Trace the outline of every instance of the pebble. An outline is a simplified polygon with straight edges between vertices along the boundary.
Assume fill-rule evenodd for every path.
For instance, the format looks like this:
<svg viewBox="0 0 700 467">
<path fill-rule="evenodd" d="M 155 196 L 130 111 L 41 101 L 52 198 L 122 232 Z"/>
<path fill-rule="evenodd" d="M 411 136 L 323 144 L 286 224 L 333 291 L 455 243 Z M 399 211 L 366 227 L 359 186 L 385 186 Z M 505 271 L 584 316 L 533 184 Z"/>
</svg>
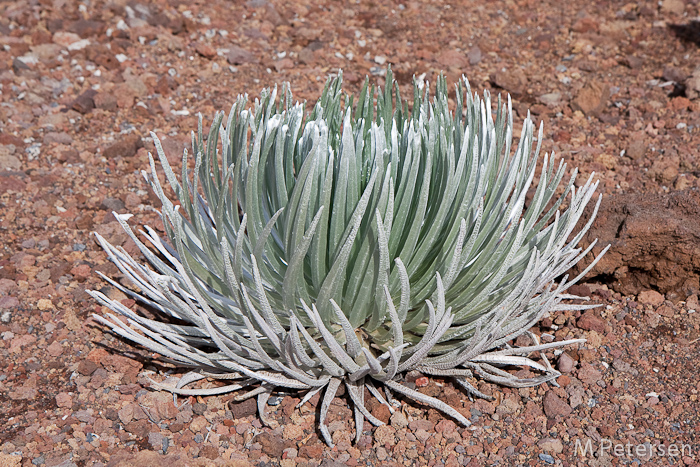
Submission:
<svg viewBox="0 0 700 467">
<path fill-rule="evenodd" d="M 497 87 L 501 88 L 510 93 L 516 95 L 520 95 L 525 91 L 528 81 L 523 71 L 517 67 L 509 69 L 502 69 L 491 75 L 491 80 Z"/>
<path fill-rule="evenodd" d="M 571 105 L 573 110 L 579 110 L 586 115 L 591 115 L 598 116 L 605 108 L 610 95 L 610 87 L 606 84 L 595 81 L 590 81 L 583 86 L 576 96 Z"/>
<path fill-rule="evenodd" d="M 658 292 L 653 290 L 646 290 L 639 293 L 638 296 L 637 301 L 643 304 L 650 305 L 654 307 L 660 306 L 664 301 L 664 296 Z"/>
<path fill-rule="evenodd" d="M 567 416 L 571 414 L 573 410 L 565 401 L 556 394 L 555 394 L 553 390 L 549 390 L 545 395 L 543 402 L 543 406 L 545 414 L 550 418 L 553 418 L 557 416 Z"/>
<path fill-rule="evenodd" d="M 561 94 L 558 92 L 552 92 L 554 93 L 549 93 L 539 96 L 539 101 L 543 104 L 550 106 L 555 106 L 560 103 L 561 98 Z"/>
<path fill-rule="evenodd" d="M 391 426 L 397 429 L 402 429 L 408 427 L 408 421 L 405 415 L 401 411 L 397 411 L 391 415 L 390 420 Z"/>
<path fill-rule="evenodd" d="M 258 60 L 254 54 L 247 50 L 237 46 L 232 46 L 226 54 L 226 59 L 230 65 L 241 65 L 249 63 L 257 63 Z"/>
<path fill-rule="evenodd" d="M 470 48 L 467 54 L 467 59 L 468 57 L 469 64 L 473 66 L 476 65 L 481 61 L 482 57 L 482 53 L 481 49 L 477 46 L 475 45 Z"/>
<path fill-rule="evenodd" d="M 587 310 L 577 321 L 577 326 L 581 329 L 591 331 L 595 331 L 599 333 L 604 333 L 605 329 L 605 322 L 598 316 L 594 310 Z"/>
</svg>

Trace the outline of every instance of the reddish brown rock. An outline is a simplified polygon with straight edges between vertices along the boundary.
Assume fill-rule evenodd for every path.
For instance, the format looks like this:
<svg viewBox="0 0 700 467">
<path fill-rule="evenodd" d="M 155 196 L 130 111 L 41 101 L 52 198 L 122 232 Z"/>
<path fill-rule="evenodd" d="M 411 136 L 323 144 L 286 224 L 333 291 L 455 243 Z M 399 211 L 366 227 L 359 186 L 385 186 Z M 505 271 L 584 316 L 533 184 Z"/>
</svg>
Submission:
<svg viewBox="0 0 700 467">
<path fill-rule="evenodd" d="M 500 70 L 491 75 L 491 82 L 496 86 L 505 90 L 509 93 L 517 96 L 525 92 L 528 82 L 527 78 L 524 73 L 520 68 L 511 68 L 513 69 Z"/>
<path fill-rule="evenodd" d="M 572 358 L 564 351 L 558 358 L 557 367 L 560 372 L 565 373 L 571 373 L 575 367 L 576 361 Z"/>
<path fill-rule="evenodd" d="M 605 321 L 598 316 L 594 310 L 588 310 L 577 320 L 577 326 L 581 329 L 603 333 L 605 330 Z"/>
<path fill-rule="evenodd" d="M 128 158 L 134 156 L 138 150 L 143 144 L 141 137 L 133 132 L 127 135 L 122 135 L 115 141 L 104 149 L 103 156 L 109 159 L 119 156 Z"/>
<path fill-rule="evenodd" d="M 76 111 L 82 114 L 86 114 L 95 108 L 94 98 L 97 93 L 98 92 L 92 89 L 88 89 L 88 90 L 79 95 L 73 103 L 72 102 L 71 108 Z"/>
<path fill-rule="evenodd" d="M 233 65 L 239 65 L 249 63 L 257 63 L 258 61 L 257 57 L 254 54 L 247 50 L 237 46 L 232 46 L 226 56 L 228 62 Z"/>
<path fill-rule="evenodd" d="M 79 364 L 77 370 L 80 374 L 87 376 L 91 375 L 99 366 L 94 362 L 90 360 L 82 360 Z"/>
<path fill-rule="evenodd" d="M 582 362 L 577 374 L 578 374 L 578 379 L 584 383 L 589 385 L 593 385 L 598 381 L 602 379 L 602 373 L 596 369 L 590 363 Z"/>
<path fill-rule="evenodd" d="M 100 92 L 94 96 L 94 103 L 97 108 L 109 111 L 113 111 L 117 109 L 117 99 L 113 93 L 109 92 Z"/>
<path fill-rule="evenodd" d="M 656 291 L 650 290 L 646 290 L 638 293 L 638 302 L 642 304 L 647 304 L 656 307 L 660 305 L 664 302 L 664 296 Z"/>
<path fill-rule="evenodd" d="M 441 66 L 449 68 L 449 67 L 464 68 L 468 63 L 468 59 L 466 55 L 462 52 L 455 50 L 447 50 L 439 55 L 437 58 L 437 61 Z"/>
<path fill-rule="evenodd" d="M 577 95 L 571 104 L 572 110 L 580 110 L 586 115 L 598 116 L 605 108 L 610 95 L 610 90 L 608 85 L 593 81 L 585 84 L 579 91 Z"/>
<path fill-rule="evenodd" d="M 315 443 L 314 441 L 310 441 L 306 444 L 300 447 L 298 451 L 298 455 L 300 458 L 315 459 L 319 459 L 323 454 L 324 447 L 318 439 L 319 438 L 315 438 Z M 311 439 L 314 440 L 314 438 Z"/>
<path fill-rule="evenodd" d="M 195 51 L 204 58 L 211 59 L 216 57 L 217 53 L 216 49 L 211 46 L 207 44 L 201 43 L 197 43 L 195 46 Z"/>
<path fill-rule="evenodd" d="M 551 390 L 549 390 L 544 397 L 543 404 L 544 412 L 548 418 L 553 418 L 557 416 L 569 416 L 573 411 L 569 404 Z"/>
<path fill-rule="evenodd" d="M 251 415 L 255 415 L 257 412 L 257 406 L 255 398 L 250 398 L 240 402 L 233 402 L 233 401 L 229 403 L 229 409 L 231 410 L 233 419 L 237 419 L 244 418 Z"/>
<path fill-rule="evenodd" d="M 262 452 L 266 453 L 270 458 L 279 458 L 281 457 L 285 447 L 285 444 L 281 438 L 272 434 L 268 432 L 263 432 L 254 437 L 253 441 L 261 444 L 262 448 Z"/>
<path fill-rule="evenodd" d="M 640 131 L 632 134 L 627 147 L 625 155 L 634 160 L 640 160 L 645 154 L 648 146 L 645 140 L 644 133 Z"/>
<path fill-rule="evenodd" d="M 598 237 L 594 252 L 600 252 L 605 245 L 611 244 L 610 251 L 597 263 L 589 274 L 588 279 L 597 276 L 615 290 L 626 295 L 635 295 L 644 290 L 655 289 L 662 293 L 676 293 L 684 297 L 697 293 L 700 287 L 700 221 L 700 192 L 697 188 L 665 194 L 633 194 L 611 195 L 604 199 L 594 224 L 582 241 L 585 246 Z M 574 269 L 579 271 L 591 262 L 592 254 L 578 265 Z M 589 214 L 593 206 L 588 206 Z"/>
<path fill-rule="evenodd" d="M 147 420 L 140 420 L 136 421 L 132 421 L 126 424 L 125 430 L 140 438 L 147 436 L 149 432 L 149 426 L 151 422 Z"/>
<path fill-rule="evenodd" d="M 69 394 L 65 392 L 61 392 L 55 396 L 55 400 L 58 407 L 61 408 L 66 408 L 70 409 L 73 405 L 72 398 Z"/>
<path fill-rule="evenodd" d="M 199 456 L 208 459 L 213 460 L 218 458 L 219 456 L 219 449 L 216 447 L 212 445 L 205 445 L 200 449 Z"/>
<path fill-rule="evenodd" d="M 86 264 L 82 264 L 72 268 L 70 272 L 78 281 L 83 281 L 87 279 L 91 275 L 92 271 L 90 266 Z"/>
<path fill-rule="evenodd" d="M 685 81 L 685 89 L 687 99 L 695 100 L 700 97 L 700 65 L 693 72 Z"/>
<path fill-rule="evenodd" d="M 390 417 L 391 417 L 391 413 L 388 407 L 384 404 L 377 404 L 371 412 L 373 416 L 380 420 L 384 423 L 389 423 Z"/>
</svg>

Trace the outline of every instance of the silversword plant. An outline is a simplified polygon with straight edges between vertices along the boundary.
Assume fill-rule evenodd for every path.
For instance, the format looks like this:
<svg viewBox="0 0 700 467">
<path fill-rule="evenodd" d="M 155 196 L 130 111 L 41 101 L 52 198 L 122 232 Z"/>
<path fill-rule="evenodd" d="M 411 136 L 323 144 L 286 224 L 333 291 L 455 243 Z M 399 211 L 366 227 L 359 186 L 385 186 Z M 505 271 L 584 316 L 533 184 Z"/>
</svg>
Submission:
<svg viewBox="0 0 700 467">
<path fill-rule="evenodd" d="M 174 173 L 155 134 L 155 147 L 175 200 L 170 200 L 159 180 L 153 157 L 146 178 L 162 203 L 162 218 L 167 240 L 146 226 L 147 247 L 127 224 L 128 215 L 115 215 L 148 262 L 144 265 L 96 234 L 98 241 L 134 288 L 128 288 L 106 277 L 111 284 L 162 315 L 162 320 L 149 319 L 94 290 L 91 295 L 118 315 L 94 316 L 116 333 L 192 370 L 173 385 L 153 382 L 153 387 L 184 395 L 210 395 L 245 389 L 239 400 L 256 396 L 261 420 L 267 424 L 266 403 L 275 390 L 300 390 L 301 405 L 322 391 L 319 427 L 328 445 L 333 443 L 324 419 L 341 384 L 351 399 L 359 439 L 365 419 L 376 425 L 383 424 L 365 407 L 365 389 L 394 412 L 394 393 L 435 408 L 467 426 L 471 423 L 455 409 L 406 385 L 402 377 L 407 371 L 452 378 L 469 396 L 486 397 L 472 385 L 475 378 L 511 387 L 533 386 L 558 377 L 545 355 L 546 350 L 583 341 L 579 339 L 542 343 L 531 332 L 532 346 L 518 347 L 508 344 L 552 310 L 583 310 L 594 305 L 564 303 L 567 289 L 586 272 L 571 280 L 564 274 L 590 251 L 577 246 L 596 213 L 579 232 L 575 227 L 598 185 L 589 179 L 580 189 L 573 186 L 577 171 L 559 192 L 566 165 L 545 155 L 538 171 L 542 126 L 535 140 L 532 120 L 526 118 L 516 148 L 511 147 L 513 125 L 511 103 L 498 100 L 494 120 L 490 96 L 472 94 L 466 78 L 456 88 L 456 110 L 449 110 L 447 81 L 438 79 L 435 97 L 416 83 L 412 108 L 403 100 L 389 70 L 384 91 L 365 85 L 356 101 L 341 92 L 341 78 L 330 80 L 311 112 L 293 101 L 287 86 L 278 101 L 277 90 L 265 90 L 251 108 L 246 96 L 239 96 L 227 117 L 218 113 L 205 139 L 200 115 L 198 132 L 191 137 L 195 169 L 189 170 L 185 150 L 180 180 Z M 185 387 L 204 378 L 228 380 L 224 385 L 197 389 Z M 528 367 L 536 376 L 519 379 L 507 368 Z M 529 202 L 526 196 L 536 176 L 539 180 Z"/>
</svg>

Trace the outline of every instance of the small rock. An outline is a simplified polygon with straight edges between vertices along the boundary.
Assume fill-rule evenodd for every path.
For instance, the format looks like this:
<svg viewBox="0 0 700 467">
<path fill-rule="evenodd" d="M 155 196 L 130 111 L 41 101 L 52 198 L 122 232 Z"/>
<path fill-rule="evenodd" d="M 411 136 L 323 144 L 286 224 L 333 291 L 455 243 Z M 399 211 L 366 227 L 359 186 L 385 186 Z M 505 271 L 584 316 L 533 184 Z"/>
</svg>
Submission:
<svg viewBox="0 0 700 467">
<path fill-rule="evenodd" d="M 264 432 L 259 434 L 253 438 L 253 443 L 259 443 L 262 447 L 262 451 L 266 454 L 271 458 L 279 458 L 281 457 L 285 447 L 284 443 L 280 437 L 268 432 Z"/>
<path fill-rule="evenodd" d="M 558 105 L 561 99 L 561 94 L 557 92 L 552 92 L 554 93 L 549 93 L 539 96 L 539 101 L 543 104 L 549 106 L 554 106 Z"/>
<path fill-rule="evenodd" d="M 81 37 L 76 34 L 72 32 L 58 31 L 53 35 L 52 40 L 54 43 L 64 47 L 67 47 L 81 40 Z"/>
<path fill-rule="evenodd" d="M 316 437 L 316 442 L 311 441 L 299 447 L 298 453 L 298 457 L 302 458 L 311 459 L 319 459 L 323 456 L 324 447 Z M 379 426 L 377 430 L 383 427 Z"/>
<path fill-rule="evenodd" d="M 15 171 L 20 170 L 22 166 L 21 162 L 18 157 L 8 154 L 4 154 L 0 153 L 0 170 L 9 171 Z"/>
<path fill-rule="evenodd" d="M 219 454 L 219 448 L 209 444 L 204 446 L 200 449 L 199 456 L 207 459 L 214 460 L 220 457 Z"/>
<path fill-rule="evenodd" d="M 605 108 L 610 95 L 610 89 L 608 85 L 593 81 L 585 84 L 578 93 L 571 105 L 573 110 L 580 110 L 586 115 L 598 116 Z"/>
<path fill-rule="evenodd" d="M 698 66 L 689 77 L 685 80 L 686 96 L 689 99 L 694 100 L 700 98 L 700 66 Z"/>
<path fill-rule="evenodd" d="M 543 406 L 544 411 L 548 418 L 553 418 L 557 416 L 568 416 L 574 411 L 570 406 L 553 391 L 550 390 L 544 395 Z"/>
<path fill-rule="evenodd" d="M 148 435 L 148 442 L 154 450 L 161 450 L 163 445 L 163 440 L 164 436 L 161 433 L 157 432 L 150 432 Z M 200 454 L 201 456 L 201 451 Z"/>
<path fill-rule="evenodd" d="M 428 386 L 429 382 L 428 378 L 424 376 L 423 377 L 417 378 L 415 382 L 416 387 L 419 388 L 425 387 Z"/>
<path fill-rule="evenodd" d="M 141 98 L 147 96 L 149 92 L 148 88 L 144 82 L 140 78 L 134 77 L 130 77 L 125 80 L 123 84 L 124 88 L 130 92 L 135 96 Z"/>
<path fill-rule="evenodd" d="M 482 57 L 482 53 L 479 47 L 475 45 L 468 51 L 467 56 L 469 63 L 469 64 L 473 66 L 478 64 L 481 60 Z"/>
<path fill-rule="evenodd" d="M 518 95 L 523 94 L 527 86 L 528 81 L 523 71 L 519 68 L 508 70 L 501 70 L 491 75 L 490 79 L 494 85 L 505 90 L 514 95 Z"/>
<path fill-rule="evenodd" d="M 0 466 L 5 467 L 21 467 L 21 462 L 23 458 L 20 454 L 10 454 L 0 453 Z"/>
<path fill-rule="evenodd" d="M 398 430 L 406 428 L 408 425 L 408 421 L 405 415 L 400 411 L 396 411 L 390 418 L 391 426 Z"/>
<path fill-rule="evenodd" d="M 69 27 L 70 30 L 75 32 L 79 37 L 84 38 L 97 35 L 103 32 L 105 28 L 105 23 L 101 21 L 83 19 L 79 19 L 71 23 Z"/>
<path fill-rule="evenodd" d="M 602 379 L 602 373 L 594 368 L 590 363 L 582 362 L 580 367 L 578 371 L 578 379 L 584 383 L 589 385 L 593 385 L 598 381 Z"/>
<path fill-rule="evenodd" d="M 198 402 L 192 405 L 192 407 L 193 413 L 197 415 L 202 415 L 206 412 L 207 408 L 207 404 Z"/>
<path fill-rule="evenodd" d="M 287 424 L 283 430 L 283 438 L 286 440 L 297 440 L 302 438 L 305 432 L 302 426 L 293 424 Z"/>
<path fill-rule="evenodd" d="M 86 264 L 82 264 L 72 268 L 70 272 L 79 282 L 86 280 L 90 276 L 91 272 L 91 267 Z"/>
<path fill-rule="evenodd" d="M 69 145 L 73 143 L 73 138 L 65 132 L 57 133 L 59 132 L 49 132 L 44 135 L 43 140 L 43 144 L 55 143 Z"/>
<path fill-rule="evenodd" d="M 280 60 L 274 62 L 274 66 L 276 71 L 281 71 L 287 69 L 293 68 L 295 64 L 294 65 L 294 61 L 287 57 Z"/>
<path fill-rule="evenodd" d="M 247 50 L 236 46 L 232 46 L 229 51 L 226 55 L 227 61 L 232 65 L 240 65 L 250 63 L 258 63 L 258 60 L 254 54 Z"/>
<path fill-rule="evenodd" d="M 113 211 L 118 212 L 125 209 L 125 202 L 117 198 L 107 197 L 102 200 L 100 207 L 109 212 Z"/>
<path fill-rule="evenodd" d="M 140 198 L 136 193 L 130 192 L 126 194 L 124 201 L 125 207 L 131 209 L 138 207 L 141 203 L 141 199 Z"/>
<path fill-rule="evenodd" d="M 61 355 L 63 351 L 63 347 L 62 346 L 58 340 L 54 340 L 46 349 L 49 355 L 53 357 L 57 357 Z"/>
<path fill-rule="evenodd" d="M 563 444 L 561 440 L 557 438 L 544 438 L 538 442 L 538 446 L 547 452 L 551 452 L 559 454 L 563 451 Z"/>
<path fill-rule="evenodd" d="M 388 423 L 392 415 L 389 408 L 384 404 L 377 404 L 371 412 L 373 416 L 380 420 L 384 423 Z"/>
<path fill-rule="evenodd" d="M 434 431 L 435 423 L 425 419 L 417 419 L 411 421 L 408 426 L 414 432 L 419 430 L 430 431 Z"/>
<path fill-rule="evenodd" d="M 463 68 L 468 64 L 468 59 L 463 52 L 460 52 L 456 50 L 449 50 L 444 52 L 437 57 L 437 61 L 441 66 L 448 67 Z"/>
<path fill-rule="evenodd" d="M 592 331 L 595 331 L 602 334 L 605 330 L 605 322 L 601 318 L 597 316 L 595 310 L 587 310 L 577 321 L 577 325 L 580 329 Z"/>
<path fill-rule="evenodd" d="M 90 375 L 100 366 L 94 362 L 90 360 L 81 360 L 78 365 L 77 372 L 88 377 Z"/>
<path fill-rule="evenodd" d="M 652 305 L 650 306 L 656 307 L 660 306 L 665 300 L 663 295 L 656 291 L 652 290 L 646 290 L 639 293 L 638 296 L 637 301 L 642 304 Z"/>
<path fill-rule="evenodd" d="M 0 172 L 0 194 L 10 191 L 19 192 L 25 189 L 26 185 L 24 179 L 26 174 L 17 172 Z"/>
<path fill-rule="evenodd" d="M 682 0 L 664 0 L 661 4 L 661 11 L 665 13 L 669 13 L 677 15 L 682 15 L 685 10 L 685 2 Z"/>
<path fill-rule="evenodd" d="M 19 306 L 20 304 L 19 300 L 15 297 L 7 296 L 3 297 L 0 297 L 0 309 L 5 309 L 5 310 L 14 308 Z"/>
<path fill-rule="evenodd" d="M 175 406 L 171 395 L 166 393 L 161 394 L 166 397 L 156 399 L 155 404 L 155 409 L 157 413 L 161 420 L 168 420 L 175 419 L 178 414 L 178 410 Z"/>
<path fill-rule="evenodd" d="M 26 70 L 30 70 L 31 68 L 27 62 L 18 57 L 14 58 L 12 63 L 13 71 L 17 74 L 21 74 L 22 71 Z"/>
<path fill-rule="evenodd" d="M 553 464 L 555 463 L 555 459 L 551 455 L 543 453 L 539 454 L 540 461 L 541 460 L 548 464 Z"/>
<path fill-rule="evenodd" d="M 217 53 L 216 49 L 211 46 L 207 44 L 201 43 L 197 43 L 195 46 L 195 51 L 204 58 L 211 59 L 216 57 Z"/>
<path fill-rule="evenodd" d="M 150 430 L 150 421 L 143 419 L 144 420 L 132 421 L 125 425 L 124 429 L 128 432 L 140 438 L 144 438 L 149 434 Z"/>
<path fill-rule="evenodd" d="M 229 403 L 229 409 L 231 410 L 233 420 L 237 419 L 244 418 L 251 415 L 255 415 L 257 412 L 257 404 L 255 398 L 249 398 L 244 401 L 240 402 L 233 402 L 233 401 Z"/>
<path fill-rule="evenodd" d="M 571 373 L 575 367 L 576 361 L 572 358 L 564 351 L 558 358 L 557 366 L 558 370 L 562 373 Z"/>
<path fill-rule="evenodd" d="M 69 393 L 63 392 L 59 392 L 55 397 L 56 403 L 59 408 L 66 408 L 70 409 L 72 406 L 72 398 Z"/>
<path fill-rule="evenodd" d="M 139 148 L 144 145 L 140 136 L 134 133 L 129 134 L 124 136 L 120 136 L 117 140 L 103 150 L 103 154 L 105 158 L 110 159 L 117 157 L 131 158 L 136 154 Z"/>
<path fill-rule="evenodd" d="M 688 75 L 682 70 L 676 67 L 672 66 L 668 66 L 664 68 L 662 75 L 662 79 L 665 81 L 672 81 L 678 83 L 683 83 L 686 79 Z"/>
<path fill-rule="evenodd" d="M 627 147 L 625 155 L 629 157 L 634 160 L 640 160 L 645 154 L 647 149 L 647 145 L 643 136 L 637 134 L 637 137 L 632 137 Z"/>
<path fill-rule="evenodd" d="M 575 22 L 571 28 L 572 31 L 580 33 L 597 32 L 600 26 L 599 21 L 595 18 L 588 16 L 579 19 Z"/>
<path fill-rule="evenodd" d="M 93 99 L 96 107 L 108 111 L 113 111 L 117 109 L 117 99 L 113 93 L 109 92 L 100 92 L 95 95 Z"/>
<path fill-rule="evenodd" d="M 699 298 L 697 294 L 694 294 L 689 296 L 686 300 L 686 305 L 689 310 L 695 310 L 696 312 L 700 311 L 700 302 Z"/>
<path fill-rule="evenodd" d="M 640 69 L 644 62 L 645 61 L 641 58 L 636 56 L 630 55 L 629 55 L 623 59 L 622 63 L 627 66 L 631 69 Z"/>
<path fill-rule="evenodd" d="M 72 109 L 82 114 L 86 114 L 95 108 L 94 96 L 98 93 L 92 89 L 88 89 L 75 99 L 71 106 Z"/>
</svg>

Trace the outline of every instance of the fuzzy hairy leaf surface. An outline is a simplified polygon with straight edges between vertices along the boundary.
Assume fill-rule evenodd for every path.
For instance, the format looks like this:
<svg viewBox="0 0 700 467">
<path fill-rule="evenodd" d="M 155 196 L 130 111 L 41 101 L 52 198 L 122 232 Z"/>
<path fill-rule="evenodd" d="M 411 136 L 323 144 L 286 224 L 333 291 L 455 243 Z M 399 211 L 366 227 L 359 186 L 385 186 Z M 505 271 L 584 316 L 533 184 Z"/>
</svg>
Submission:
<svg viewBox="0 0 700 467">
<path fill-rule="evenodd" d="M 345 384 L 354 405 L 359 437 L 363 419 L 380 424 L 364 407 L 364 387 L 392 409 L 392 391 L 439 409 L 464 424 L 470 424 L 456 409 L 401 384 L 402 372 L 416 369 L 430 375 L 453 376 L 469 395 L 482 396 L 468 381 L 474 376 L 513 387 L 539 384 L 559 376 L 542 353 L 547 349 L 582 341 L 576 340 L 540 344 L 535 335 L 533 346 L 513 349 L 506 343 L 524 333 L 545 314 L 556 309 L 585 309 L 592 306 L 562 304 L 567 288 L 578 280 L 563 275 L 591 249 L 577 247 L 593 218 L 579 231 L 574 230 L 597 185 L 590 178 L 583 187 L 574 187 L 576 170 L 562 186 L 566 165 L 550 156 L 539 157 L 543 136 L 527 118 L 516 146 L 512 148 L 512 108 L 498 98 L 493 116 L 490 96 L 473 94 L 465 78 L 456 88 L 457 109 L 449 109 L 447 81 L 439 78 L 434 98 L 415 84 L 412 108 L 403 100 L 389 70 L 384 91 L 365 85 L 356 102 L 341 91 L 341 78 L 329 80 L 319 101 L 309 110 L 293 101 L 288 88 L 267 90 L 252 105 L 240 95 L 227 115 L 217 114 L 206 138 L 200 117 L 198 131 L 192 135 L 193 170 L 188 170 L 186 151 L 180 178 L 172 171 L 157 137 L 153 136 L 160 163 L 176 198 L 169 199 L 160 183 L 154 159 L 145 175 L 162 204 L 162 217 L 168 239 L 162 239 L 151 229 L 144 233 L 150 247 L 132 232 L 123 215 L 118 218 L 149 263 L 142 265 L 95 234 L 110 257 L 135 286 L 133 290 L 111 283 L 155 310 L 188 324 L 148 319 L 95 291 L 90 292 L 100 303 L 129 319 L 126 325 L 116 315 L 95 316 L 116 333 L 194 370 L 175 387 L 155 386 L 178 394 L 219 393 L 259 385 L 245 396 L 256 396 L 265 422 L 264 403 L 275 388 L 300 389 L 310 396 L 325 389 L 319 420 L 322 434 L 333 444 L 324 424 L 326 411 L 340 384 Z M 232 384 L 213 390 L 184 389 L 185 385 L 205 377 L 234 380 Z M 542 373 L 534 378 L 520 380 L 502 368 L 525 365 Z M 531 200 L 525 198 L 537 174 L 538 182 Z M 527 357 L 539 352 L 543 365 Z"/>
</svg>

